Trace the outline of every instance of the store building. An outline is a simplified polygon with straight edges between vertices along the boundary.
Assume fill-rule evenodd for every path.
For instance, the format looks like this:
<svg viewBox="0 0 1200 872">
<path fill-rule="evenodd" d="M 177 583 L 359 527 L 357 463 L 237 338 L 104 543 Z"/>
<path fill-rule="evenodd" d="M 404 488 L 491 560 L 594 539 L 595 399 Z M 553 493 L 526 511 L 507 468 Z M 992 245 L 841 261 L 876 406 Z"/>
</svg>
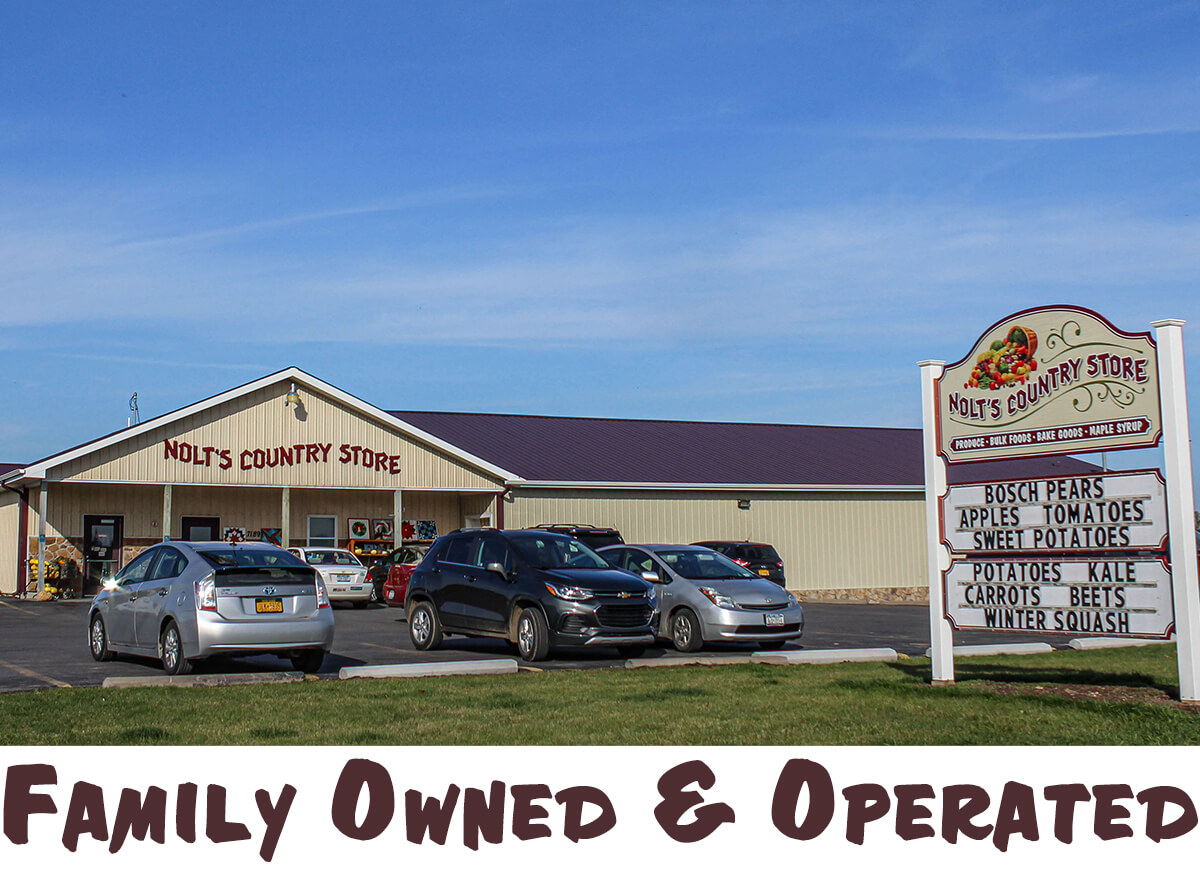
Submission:
<svg viewBox="0 0 1200 872">
<path fill-rule="evenodd" d="M 29 464 L 0 466 L 0 593 L 15 594 L 29 577 L 89 593 L 140 550 L 163 539 L 241 538 L 297 545 L 387 546 L 471 526 L 521 527 L 562 522 L 617 527 L 629 542 L 688 542 L 717 539 L 748 539 L 773 543 L 787 566 L 788 588 L 817 597 L 920 598 L 925 577 L 921 434 L 919 430 L 601 419 L 458 413 L 385 411 L 293 367 L 173 412 Z M 1020 475 L 1078 474 L 1095 468 L 1070 458 L 1025 460 Z M 982 464 L 971 470 L 980 478 L 1004 477 Z"/>
</svg>

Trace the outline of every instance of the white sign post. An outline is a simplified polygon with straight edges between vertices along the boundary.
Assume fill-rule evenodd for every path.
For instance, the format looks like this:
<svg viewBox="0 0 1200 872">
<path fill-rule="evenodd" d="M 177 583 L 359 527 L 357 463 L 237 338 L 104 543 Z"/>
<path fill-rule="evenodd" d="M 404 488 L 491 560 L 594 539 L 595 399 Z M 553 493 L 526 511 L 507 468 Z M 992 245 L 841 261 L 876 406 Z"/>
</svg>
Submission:
<svg viewBox="0 0 1200 872">
<path fill-rule="evenodd" d="M 1160 346 L 1158 376 L 1162 392 L 1163 440 L 1169 500 L 1169 531 L 1181 700 L 1199 701 L 1200 655 L 1197 622 L 1200 618 L 1200 585 L 1198 579 L 1195 527 L 1195 509 L 1182 334 L 1183 320 L 1162 320 L 1153 323 Z"/>
<path fill-rule="evenodd" d="M 944 369 L 944 361 L 929 360 L 921 363 L 924 430 L 923 431 L 927 541 L 927 558 L 929 585 L 930 630 L 932 657 L 932 679 L 934 686 L 954 683 L 953 640 L 951 626 L 946 618 L 941 577 L 943 570 L 949 567 L 949 554 L 941 542 L 940 504 L 943 496 L 947 491 L 947 478 L 946 465 L 939 453 L 937 426 L 936 384 Z"/>
</svg>

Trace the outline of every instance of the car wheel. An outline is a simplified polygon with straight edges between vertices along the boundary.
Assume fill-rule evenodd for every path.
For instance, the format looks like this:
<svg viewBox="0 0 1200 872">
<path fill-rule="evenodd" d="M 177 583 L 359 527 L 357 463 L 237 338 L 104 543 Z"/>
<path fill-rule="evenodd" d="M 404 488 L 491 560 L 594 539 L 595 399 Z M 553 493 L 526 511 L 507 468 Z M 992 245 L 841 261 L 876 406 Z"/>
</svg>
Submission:
<svg viewBox="0 0 1200 872">
<path fill-rule="evenodd" d="M 408 620 L 410 636 L 414 646 L 419 650 L 431 650 L 437 648 L 441 643 L 443 636 L 441 621 L 434 606 L 430 603 L 422 601 L 417 603 L 411 610 Z"/>
<path fill-rule="evenodd" d="M 623 646 L 617 646 L 617 651 L 620 656 L 631 659 L 639 657 L 646 651 L 646 645 L 625 645 Z"/>
<path fill-rule="evenodd" d="M 544 660 L 548 655 L 550 646 L 548 625 L 545 618 L 540 610 L 536 608 L 526 608 L 521 611 L 517 620 L 517 641 L 518 651 L 522 659 L 529 662 Z"/>
<path fill-rule="evenodd" d="M 309 674 L 318 672 L 323 662 L 325 652 L 320 649 L 310 649 L 292 653 L 290 657 L 293 668 L 304 673 Z"/>
<path fill-rule="evenodd" d="M 670 625 L 671 639 L 676 649 L 681 652 L 690 653 L 698 651 L 703 646 L 703 641 L 698 620 L 693 611 L 686 609 L 681 609 L 672 616 Z"/>
<path fill-rule="evenodd" d="M 176 622 L 172 620 L 167 623 L 160 638 L 159 651 L 164 670 L 168 675 L 185 675 L 191 672 L 193 664 L 184 655 L 181 636 Z"/>
<path fill-rule="evenodd" d="M 778 650 L 783 648 L 786 644 L 786 640 L 763 640 L 758 643 L 760 648 L 767 650 Z"/>
<path fill-rule="evenodd" d="M 372 603 L 376 603 L 381 600 L 380 589 L 373 582 L 370 589 L 369 602 Z"/>
<path fill-rule="evenodd" d="M 97 661 L 111 661 L 114 655 L 108 647 L 106 628 L 102 616 L 98 613 L 92 616 L 89 631 L 89 644 L 93 658 Z"/>
</svg>

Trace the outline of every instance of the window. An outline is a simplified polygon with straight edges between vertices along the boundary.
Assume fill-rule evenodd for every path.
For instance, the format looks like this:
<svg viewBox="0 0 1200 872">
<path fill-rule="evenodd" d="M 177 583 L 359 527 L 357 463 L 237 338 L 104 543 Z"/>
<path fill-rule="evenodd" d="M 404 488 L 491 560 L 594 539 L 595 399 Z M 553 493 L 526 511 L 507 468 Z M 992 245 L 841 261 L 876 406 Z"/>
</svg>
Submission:
<svg viewBox="0 0 1200 872">
<path fill-rule="evenodd" d="M 337 524 L 337 516 L 317 515 L 310 515 L 308 518 L 307 547 L 336 547 L 338 543 L 336 534 Z"/>
<path fill-rule="evenodd" d="M 150 550 L 139 555 L 124 568 L 119 577 L 119 581 L 122 585 L 140 582 L 146 578 L 147 573 L 158 553 L 158 550 Z"/>
<path fill-rule="evenodd" d="M 147 577 L 149 579 L 166 579 L 178 577 L 187 565 L 187 558 L 175 548 L 161 548 L 160 552 L 161 556 L 157 563 Z"/>
<path fill-rule="evenodd" d="M 442 559 L 447 562 L 469 565 L 473 564 L 472 556 L 474 552 L 473 546 L 477 541 L 477 537 L 468 535 L 455 538 L 450 542 Z"/>
<path fill-rule="evenodd" d="M 511 568 L 512 562 L 507 545 L 502 540 L 491 538 L 485 538 L 480 549 L 476 564 L 486 569 L 489 564 L 494 563 L 502 564 L 506 572 Z"/>
</svg>

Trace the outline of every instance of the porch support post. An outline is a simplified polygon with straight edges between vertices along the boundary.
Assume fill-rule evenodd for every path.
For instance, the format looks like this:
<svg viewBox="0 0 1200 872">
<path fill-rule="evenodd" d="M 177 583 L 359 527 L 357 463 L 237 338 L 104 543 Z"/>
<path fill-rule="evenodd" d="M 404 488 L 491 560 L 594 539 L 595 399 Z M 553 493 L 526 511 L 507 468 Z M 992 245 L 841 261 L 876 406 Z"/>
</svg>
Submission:
<svg viewBox="0 0 1200 872">
<path fill-rule="evenodd" d="M 402 490 L 398 488 L 394 490 L 393 500 L 394 504 L 393 509 L 393 548 L 399 548 L 403 543 L 403 505 Z"/>
<path fill-rule="evenodd" d="M 281 508 L 280 539 L 281 547 L 286 548 L 290 547 L 291 537 L 291 520 L 290 487 L 283 487 L 281 491 Z"/>
<path fill-rule="evenodd" d="M 163 501 L 162 532 L 162 541 L 170 541 L 171 537 L 171 530 L 173 487 L 171 483 L 164 484 Z"/>
<path fill-rule="evenodd" d="M 48 502 L 48 482 L 42 480 L 40 484 L 39 503 L 38 570 L 37 593 L 40 594 L 45 591 L 46 569 L 46 537 Z"/>
</svg>

